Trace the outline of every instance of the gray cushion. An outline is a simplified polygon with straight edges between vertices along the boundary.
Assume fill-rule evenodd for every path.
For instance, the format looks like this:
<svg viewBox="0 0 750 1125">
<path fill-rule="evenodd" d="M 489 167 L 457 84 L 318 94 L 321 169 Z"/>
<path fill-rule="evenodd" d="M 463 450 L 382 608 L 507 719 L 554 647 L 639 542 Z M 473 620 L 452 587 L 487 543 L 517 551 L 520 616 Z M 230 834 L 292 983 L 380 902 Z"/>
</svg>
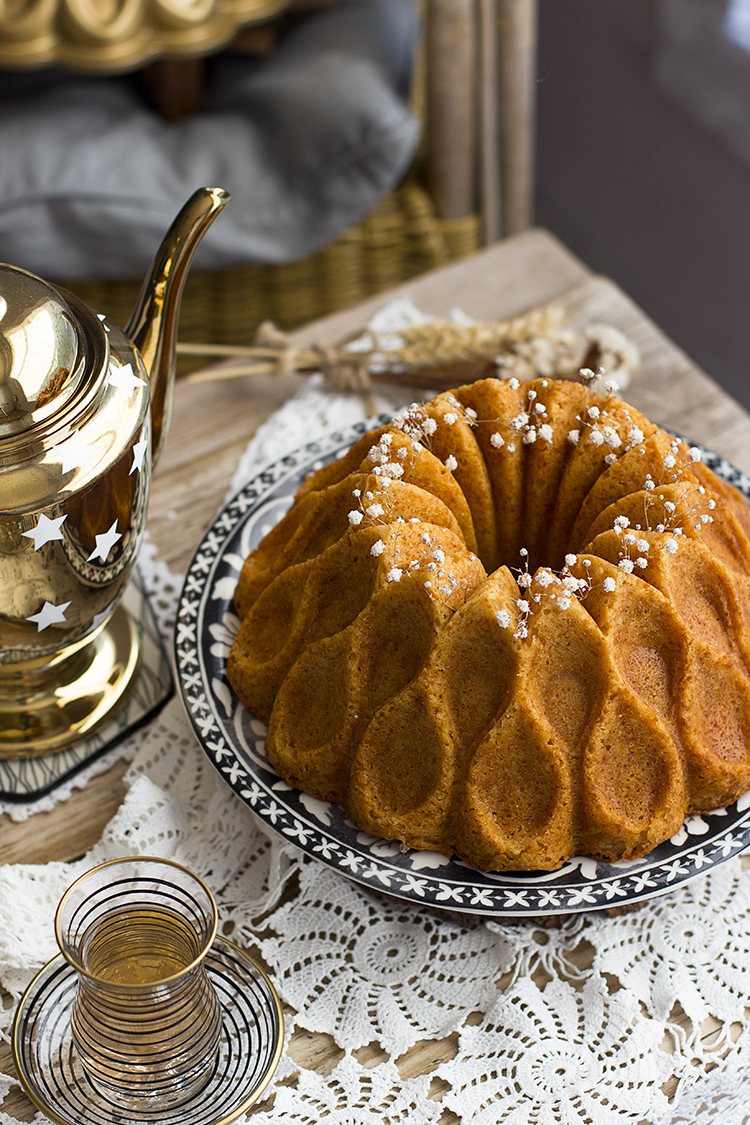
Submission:
<svg viewBox="0 0 750 1125">
<path fill-rule="evenodd" d="M 260 60 L 225 53 L 210 60 L 206 101 L 200 113 L 169 123 L 146 106 L 133 79 L 78 76 L 55 71 L 0 74 L 0 258 L 49 278 L 72 279 L 142 276 L 165 230 L 188 195 L 198 186 L 221 186 L 232 192 L 233 201 L 211 228 L 196 256 L 197 268 L 220 268 L 248 262 L 287 262 L 318 249 L 364 215 L 400 178 L 415 150 L 420 128 L 405 102 L 416 28 L 412 0 L 339 0 L 332 9 L 316 13 L 293 27 L 272 55 Z"/>
</svg>

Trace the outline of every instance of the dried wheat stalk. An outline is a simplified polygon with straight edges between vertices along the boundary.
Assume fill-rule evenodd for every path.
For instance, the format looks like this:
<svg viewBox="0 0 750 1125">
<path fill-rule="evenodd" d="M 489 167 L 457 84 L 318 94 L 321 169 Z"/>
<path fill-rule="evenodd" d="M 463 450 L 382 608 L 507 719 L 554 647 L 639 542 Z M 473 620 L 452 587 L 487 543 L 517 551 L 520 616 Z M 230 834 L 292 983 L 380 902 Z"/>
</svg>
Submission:
<svg viewBox="0 0 750 1125">
<path fill-rule="evenodd" d="M 638 363 L 637 348 L 618 330 L 608 325 L 590 325 L 584 331 L 564 326 L 564 311 L 551 305 L 502 322 L 472 322 L 441 318 L 389 333 L 361 330 L 332 345 L 296 346 L 288 335 L 267 321 L 259 327 L 253 347 L 178 344 L 180 354 L 224 356 L 228 357 L 188 375 L 189 381 L 205 382 L 251 374 L 276 375 L 322 371 L 329 390 L 367 392 L 373 382 L 401 383 L 418 387 L 439 389 L 486 376 L 514 377 L 525 380 L 541 377 L 574 377 L 581 368 L 603 369 L 623 387 L 627 383 L 629 370 Z"/>
</svg>

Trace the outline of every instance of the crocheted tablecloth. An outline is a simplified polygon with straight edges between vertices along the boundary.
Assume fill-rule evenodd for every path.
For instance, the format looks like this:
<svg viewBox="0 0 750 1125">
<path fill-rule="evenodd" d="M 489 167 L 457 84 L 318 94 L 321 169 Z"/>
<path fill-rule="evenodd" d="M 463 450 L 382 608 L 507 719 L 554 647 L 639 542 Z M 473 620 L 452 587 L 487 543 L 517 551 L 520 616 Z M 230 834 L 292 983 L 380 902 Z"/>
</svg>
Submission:
<svg viewBox="0 0 750 1125">
<path fill-rule="evenodd" d="M 39 967 L 56 953 L 52 921 L 58 899 L 75 876 L 104 859 L 135 853 L 174 858 L 206 877 L 220 902 L 223 932 L 261 955 L 287 1008 L 286 1050 L 270 1092 L 251 1116 L 254 1125 L 307 1125 L 325 1118 L 333 1125 L 456 1125 L 679 1125 L 746 1125 L 750 1120 L 750 1047 L 747 970 L 750 959 L 750 875 L 739 857 L 624 916 L 576 915 L 551 926 L 531 921 L 463 923 L 453 917 L 371 893 L 277 838 L 269 837 L 204 756 L 177 698 L 151 725 L 113 753 L 132 757 L 125 800 L 98 844 L 80 862 L 0 868 L 0 980 L 16 999 Z M 329 395 L 314 378 L 257 432 L 236 472 L 233 490 L 267 464 L 329 429 L 340 429 L 364 417 L 358 398 Z M 180 583 L 150 550 L 141 561 L 164 634 L 169 639 Z M 327 1065 L 316 1071 L 310 1044 L 325 1043 Z M 15 1080 L 0 1075 L 0 1096 Z M 13 1009 L 1 1013 L 6 1036 Z M 29 808 L 8 810 L 17 817 L 34 815 Z M 402 404 L 380 398 L 379 411 Z M 0 1110 L 0 1122 L 16 1125 L 16 1120 Z"/>
</svg>

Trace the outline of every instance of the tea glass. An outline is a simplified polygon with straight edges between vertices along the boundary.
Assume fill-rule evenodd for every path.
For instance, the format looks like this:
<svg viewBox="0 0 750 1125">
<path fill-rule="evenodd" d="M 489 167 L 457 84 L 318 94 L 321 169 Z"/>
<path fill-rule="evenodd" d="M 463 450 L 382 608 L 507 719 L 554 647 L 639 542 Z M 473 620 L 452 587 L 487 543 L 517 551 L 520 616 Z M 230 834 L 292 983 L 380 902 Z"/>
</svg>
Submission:
<svg viewBox="0 0 750 1125">
<path fill-rule="evenodd" d="M 91 869 L 70 886 L 61 900 L 55 917 L 55 932 L 62 954 L 77 972 L 77 991 L 71 1018 L 72 1038 L 87 1078 L 100 1093 L 125 1108 L 155 1110 L 185 1103 L 207 1083 L 215 1066 L 222 1029 L 222 1009 L 204 963 L 217 932 L 218 918 L 216 903 L 205 882 L 176 862 L 150 857 L 113 860 Z"/>
</svg>

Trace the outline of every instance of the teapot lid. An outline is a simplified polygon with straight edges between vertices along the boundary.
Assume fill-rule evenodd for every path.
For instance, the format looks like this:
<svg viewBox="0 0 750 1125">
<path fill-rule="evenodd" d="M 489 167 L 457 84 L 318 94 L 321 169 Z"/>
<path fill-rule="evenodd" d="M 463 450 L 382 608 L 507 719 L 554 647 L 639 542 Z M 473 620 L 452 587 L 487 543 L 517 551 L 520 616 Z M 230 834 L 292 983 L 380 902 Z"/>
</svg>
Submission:
<svg viewBox="0 0 750 1125">
<path fill-rule="evenodd" d="M 43 280 L 19 268 L 0 263 L 0 436 L 28 430 L 57 412 L 75 394 L 83 377 L 87 350 L 82 341 L 77 320 L 61 293 Z"/>
</svg>

